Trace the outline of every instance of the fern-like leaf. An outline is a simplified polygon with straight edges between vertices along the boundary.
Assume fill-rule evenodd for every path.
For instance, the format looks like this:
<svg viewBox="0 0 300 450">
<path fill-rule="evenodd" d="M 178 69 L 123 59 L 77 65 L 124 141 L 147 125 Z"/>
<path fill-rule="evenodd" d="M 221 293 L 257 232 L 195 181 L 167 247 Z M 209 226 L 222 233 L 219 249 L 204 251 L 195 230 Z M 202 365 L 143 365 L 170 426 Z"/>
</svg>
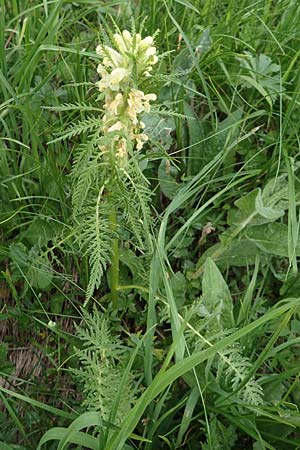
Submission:
<svg viewBox="0 0 300 450">
<path fill-rule="evenodd" d="M 104 186 L 103 184 L 98 194 L 95 204 L 84 209 L 77 227 L 78 239 L 85 254 L 89 256 L 90 274 L 86 295 L 87 299 L 91 298 L 95 289 L 99 288 L 103 274 L 111 257 L 111 247 L 112 241 L 115 236 L 113 232 L 110 228 L 110 224 L 108 218 L 109 210 L 105 201 L 102 197 Z"/>
<path fill-rule="evenodd" d="M 95 309 L 93 314 L 88 314 L 86 311 L 82 310 L 85 326 L 77 327 L 77 335 L 82 342 L 82 349 L 78 351 L 80 365 L 79 369 L 71 369 L 71 371 L 80 382 L 85 397 L 82 406 L 88 409 L 92 409 L 100 412 L 103 420 L 108 422 L 111 417 L 111 408 L 118 393 L 128 358 L 128 349 L 122 346 L 118 337 L 113 337 L 110 331 L 110 324 L 108 318 Z M 123 387 L 119 402 L 115 419 L 115 425 L 119 425 L 129 411 L 133 403 L 134 399 L 133 390 L 131 386 L 133 379 L 132 377 L 127 385 Z"/>
<path fill-rule="evenodd" d="M 58 111 L 62 112 L 67 111 L 75 111 L 77 110 L 81 112 L 86 111 L 95 111 L 102 112 L 102 109 L 100 109 L 88 104 L 76 102 L 77 103 L 65 103 L 59 106 L 57 105 L 52 107 L 48 106 L 43 106 L 42 110 L 43 109 L 48 110 L 52 110 L 58 112 Z"/>
<path fill-rule="evenodd" d="M 151 250 L 151 225 L 152 221 L 150 208 L 149 206 L 151 195 L 152 195 L 145 181 L 139 171 L 136 167 L 129 166 L 128 170 L 121 169 L 118 180 L 118 195 L 123 194 L 120 198 L 122 199 L 122 209 L 125 225 L 131 232 L 137 241 L 141 250 Z"/>
<path fill-rule="evenodd" d="M 74 125 L 72 125 L 67 128 L 65 133 L 52 140 L 47 143 L 50 144 L 58 142 L 62 140 L 67 140 L 77 135 L 88 132 L 90 133 L 96 130 L 101 127 L 101 122 L 99 118 L 95 117 L 90 117 L 88 118 L 83 120 Z"/>
<path fill-rule="evenodd" d="M 73 193 L 72 197 L 73 211 L 75 217 L 85 204 L 90 194 L 91 187 L 97 182 L 100 167 L 105 165 L 100 163 L 101 155 L 96 144 L 97 134 L 93 139 L 82 145 L 81 144 L 75 153 L 71 175 L 73 182 Z"/>
</svg>

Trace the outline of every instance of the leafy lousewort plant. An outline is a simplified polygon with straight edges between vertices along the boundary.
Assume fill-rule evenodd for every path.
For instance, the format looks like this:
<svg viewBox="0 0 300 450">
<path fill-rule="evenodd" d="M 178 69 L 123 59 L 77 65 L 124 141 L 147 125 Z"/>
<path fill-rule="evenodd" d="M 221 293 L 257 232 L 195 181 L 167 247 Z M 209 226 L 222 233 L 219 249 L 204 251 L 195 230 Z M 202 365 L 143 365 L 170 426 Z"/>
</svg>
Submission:
<svg viewBox="0 0 300 450">
<path fill-rule="evenodd" d="M 151 216 L 149 206 L 150 192 L 147 180 L 140 169 L 140 152 L 149 137 L 143 131 L 145 126 L 141 119 L 141 115 L 150 112 L 150 102 L 156 100 L 155 93 L 145 93 L 140 89 L 145 81 L 149 81 L 153 67 L 158 61 L 153 37 L 148 36 L 143 39 L 140 34 L 126 31 L 112 35 L 112 46 L 100 44 L 96 51 L 102 60 L 97 69 L 101 77 L 97 83 L 100 93 L 100 100 L 104 102 L 104 112 L 101 122 L 101 126 L 95 127 L 95 118 L 89 119 L 92 131 L 88 144 L 80 146 L 76 154 L 72 174 L 74 182 L 73 199 L 73 207 L 78 239 L 82 248 L 89 258 L 90 274 L 87 295 L 88 300 L 92 295 L 95 288 L 99 287 L 104 272 L 110 262 L 109 282 L 113 307 L 117 306 L 119 278 L 119 242 L 122 231 L 130 232 L 130 243 L 144 253 L 151 248 Z"/>
</svg>

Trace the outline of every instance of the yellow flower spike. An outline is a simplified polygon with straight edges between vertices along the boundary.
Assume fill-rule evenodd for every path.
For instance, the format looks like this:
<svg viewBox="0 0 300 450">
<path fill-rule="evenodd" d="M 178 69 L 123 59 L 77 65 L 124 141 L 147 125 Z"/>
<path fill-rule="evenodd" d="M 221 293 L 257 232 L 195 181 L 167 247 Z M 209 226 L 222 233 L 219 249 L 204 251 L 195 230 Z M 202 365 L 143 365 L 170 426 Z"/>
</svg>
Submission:
<svg viewBox="0 0 300 450">
<path fill-rule="evenodd" d="M 125 30 L 120 34 L 116 33 L 113 37 L 113 42 L 116 49 L 106 46 L 98 46 L 96 51 L 102 58 L 102 64 L 99 64 L 97 70 L 101 77 L 101 79 L 97 84 L 101 92 L 104 92 L 105 96 L 103 123 L 103 133 L 113 133 L 110 147 L 114 152 L 119 161 L 120 166 L 124 167 L 128 161 L 128 151 L 127 146 L 130 141 L 135 144 L 137 151 L 141 150 L 144 144 L 148 139 L 147 134 L 141 132 L 145 127 L 139 116 L 144 112 L 149 112 L 151 107 L 150 102 L 155 101 L 157 97 L 154 93 L 145 94 L 142 90 L 136 89 L 136 85 L 145 77 L 150 77 L 153 66 L 158 60 L 153 37 L 148 36 L 143 39 L 139 33 L 132 35 L 129 31 Z"/>
</svg>

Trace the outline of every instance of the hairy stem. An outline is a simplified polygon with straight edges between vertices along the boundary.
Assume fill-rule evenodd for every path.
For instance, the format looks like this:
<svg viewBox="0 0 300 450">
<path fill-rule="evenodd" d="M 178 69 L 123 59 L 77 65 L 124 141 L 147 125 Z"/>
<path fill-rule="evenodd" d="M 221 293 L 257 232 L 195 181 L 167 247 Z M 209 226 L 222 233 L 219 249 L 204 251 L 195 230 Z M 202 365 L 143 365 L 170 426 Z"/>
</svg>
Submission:
<svg viewBox="0 0 300 450">
<path fill-rule="evenodd" d="M 118 238 L 114 238 L 112 244 L 112 254 L 110 272 L 110 283 L 111 295 L 112 305 L 115 310 L 118 306 L 118 299 L 119 277 L 119 243 Z M 115 232 L 117 231 L 117 219 L 116 212 L 114 211 L 110 214 L 109 218 L 111 226 L 111 230 Z"/>
</svg>

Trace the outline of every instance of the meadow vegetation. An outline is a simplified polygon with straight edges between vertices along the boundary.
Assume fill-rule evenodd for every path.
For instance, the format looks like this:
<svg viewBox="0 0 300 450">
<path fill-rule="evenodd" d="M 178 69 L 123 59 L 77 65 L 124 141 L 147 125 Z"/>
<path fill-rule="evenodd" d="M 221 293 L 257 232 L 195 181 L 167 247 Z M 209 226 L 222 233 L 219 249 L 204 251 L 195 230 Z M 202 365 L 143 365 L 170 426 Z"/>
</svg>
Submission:
<svg viewBox="0 0 300 450">
<path fill-rule="evenodd" d="M 299 223 L 300 5 L 298 0 L 104 0 L 0 0 L 0 401 L 0 450 L 58 449 L 129 450 L 243 450 L 300 450 L 300 326 Z"/>
</svg>

